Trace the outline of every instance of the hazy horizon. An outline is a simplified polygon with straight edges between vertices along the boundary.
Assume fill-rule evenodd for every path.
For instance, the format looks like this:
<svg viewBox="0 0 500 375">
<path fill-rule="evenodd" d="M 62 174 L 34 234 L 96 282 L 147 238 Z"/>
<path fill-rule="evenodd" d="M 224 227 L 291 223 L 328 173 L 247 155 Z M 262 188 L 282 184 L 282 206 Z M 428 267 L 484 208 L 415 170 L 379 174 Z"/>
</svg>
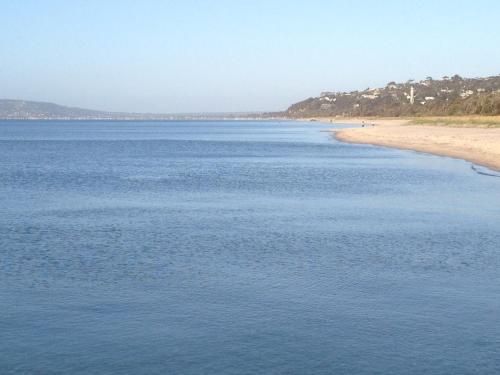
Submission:
<svg viewBox="0 0 500 375">
<path fill-rule="evenodd" d="M 271 2 L 259 1 L 250 3 L 219 1 L 208 4 L 198 1 L 149 1 L 138 3 L 131 1 L 86 1 L 2 2 L 0 45 L 4 54 L 0 62 L 0 98 L 53 102 L 63 105 L 109 111 L 127 112 L 177 113 L 275 111 L 284 109 L 292 103 L 325 91 L 348 91 L 384 85 L 388 82 L 458 74 L 468 77 L 498 75 L 500 51 L 495 47 L 500 39 L 496 18 L 500 10 L 500 3 L 490 0 L 477 1 L 473 4 L 467 1 L 443 1 L 437 4 L 427 1 L 416 4 L 387 1 L 375 3 L 360 0 L 356 7 L 339 1 L 313 1 L 306 3 L 280 0 Z"/>
</svg>

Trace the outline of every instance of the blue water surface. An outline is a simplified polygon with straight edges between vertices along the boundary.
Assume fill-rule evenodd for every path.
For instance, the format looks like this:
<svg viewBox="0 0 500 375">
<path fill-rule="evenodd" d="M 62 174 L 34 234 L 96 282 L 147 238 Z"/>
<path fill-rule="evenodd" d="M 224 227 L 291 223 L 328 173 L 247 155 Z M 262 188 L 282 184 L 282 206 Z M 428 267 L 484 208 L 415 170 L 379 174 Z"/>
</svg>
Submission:
<svg viewBox="0 0 500 375">
<path fill-rule="evenodd" d="M 378 147 L 339 143 L 330 135 L 328 125 L 294 122 L 0 122 L 0 373 L 81 374 L 500 374 L 500 178 L 478 174 L 464 161 Z"/>
</svg>

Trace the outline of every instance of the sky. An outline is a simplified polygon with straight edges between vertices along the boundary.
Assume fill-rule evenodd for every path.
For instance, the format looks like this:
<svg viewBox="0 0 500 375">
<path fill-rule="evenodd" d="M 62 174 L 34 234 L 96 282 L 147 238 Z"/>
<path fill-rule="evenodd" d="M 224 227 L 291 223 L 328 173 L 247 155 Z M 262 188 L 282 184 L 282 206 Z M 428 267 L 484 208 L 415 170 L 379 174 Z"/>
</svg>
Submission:
<svg viewBox="0 0 500 375">
<path fill-rule="evenodd" d="M 87 108 L 115 111 L 169 113 L 265 111 L 283 110 L 293 103 L 326 91 L 347 91 L 383 86 L 388 82 L 458 74 L 465 77 L 500 75 L 500 0 L 360 0 L 356 1 L 316 0 L 63 0 L 0 0 L 0 98 L 46 101 Z"/>
</svg>

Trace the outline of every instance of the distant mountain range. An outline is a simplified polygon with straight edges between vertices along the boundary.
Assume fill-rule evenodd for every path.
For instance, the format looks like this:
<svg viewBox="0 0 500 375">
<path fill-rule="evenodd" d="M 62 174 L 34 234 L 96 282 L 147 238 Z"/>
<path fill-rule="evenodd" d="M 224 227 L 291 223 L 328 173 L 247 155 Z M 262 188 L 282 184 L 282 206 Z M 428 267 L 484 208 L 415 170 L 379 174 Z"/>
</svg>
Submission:
<svg viewBox="0 0 500 375">
<path fill-rule="evenodd" d="M 362 91 L 340 92 L 322 92 L 319 97 L 310 98 L 290 106 L 284 113 L 286 117 L 295 118 L 305 117 L 338 116 L 352 117 L 363 116 L 391 116 L 454 115 L 500 115 L 500 75 L 483 78 L 464 78 L 457 75 L 450 77 L 446 76 L 439 80 L 428 77 L 424 80 L 416 82 L 412 80 L 403 83 L 389 82 L 384 88 L 367 89 Z"/>
<path fill-rule="evenodd" d="M 244 119 L 269 117 L 262 113 L 209 113 L 187 114 L 165 114 L 143 113 L 110 112 L 63 106 L 54 103 L 31 101 L 4 99 L 0 99 L 0 119 L 7 120 L 160 120 L 213 119 Z"/>
</svg>

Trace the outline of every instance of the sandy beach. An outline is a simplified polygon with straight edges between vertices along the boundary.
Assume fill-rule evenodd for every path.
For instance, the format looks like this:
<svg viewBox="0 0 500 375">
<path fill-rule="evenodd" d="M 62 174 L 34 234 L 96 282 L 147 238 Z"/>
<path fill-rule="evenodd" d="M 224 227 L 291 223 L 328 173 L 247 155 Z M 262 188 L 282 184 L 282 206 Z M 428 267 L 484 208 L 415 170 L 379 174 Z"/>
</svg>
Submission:
<svg viewBox="0 0 500 375">
<path fill-rule="evenodd" d="M 458 126 L 444 125 L 430 125 L 422 124 L 416 125 L 410 124 L 410 120 L 392 119 L 317 119 L 317 121 L 324 121 L 330 123 L 342 123 L 365 124 L 364 127 L 344 129 L 332 129 L 337 139 L 347 142 L 369 144 L 412 150 L 462 159 L 500 171 L 500 127 L 490 128 L 472 125 L 470 127 L 466 124 Z"/>
</svg>

